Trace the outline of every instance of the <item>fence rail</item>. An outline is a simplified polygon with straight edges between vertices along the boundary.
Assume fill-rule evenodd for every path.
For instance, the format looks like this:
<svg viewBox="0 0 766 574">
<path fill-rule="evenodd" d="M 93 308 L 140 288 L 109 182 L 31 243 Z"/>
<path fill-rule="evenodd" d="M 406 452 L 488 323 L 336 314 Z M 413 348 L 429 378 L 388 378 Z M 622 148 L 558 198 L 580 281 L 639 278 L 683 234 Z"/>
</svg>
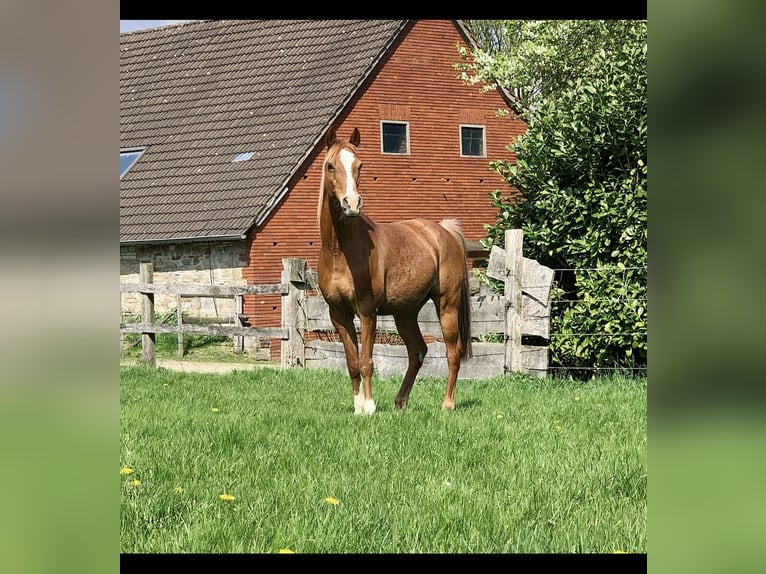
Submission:
<svg viewBox="0 0 766 574">
<path fill-rule="evenodd" d="M 234 352 L 242 352 L 244 347 L 244 337 L 250 336 L 288 340 L 292 332 L 286 327 L 253 327 L 243 325 L 243 317 L 241 313 L 243 296 L 249 294 L 290 294 L 290 285 L 286 283 L 238 286 L 193 285 L 177 284 L 154 284 L 153 279 L 153 263 L 144 262 L 140 263 L 140 283 L 120 283 L 120 292 L 139 292 L 141 296 L 141 323 L 120 323 L 121 338 L 120 347 L 122 351 L 122 335 L 128 333 L 141 333 L 143 362 L 156 367 L 156 333 L 178 333 L 178 354 L 183 357 L 183 338 L 185 334 L 197 334 L 234 337 Z M 191 324 L 183 322 L 182 305 L 182 297 L 211 297 L 216 298 L 233 297 L 235 301 L 234 325 L 207 325 Z M 175 295 L 177 299 L 176 307 L 177 325 L 169 325 L 155 322 L 154 311 L 154 295 L 158 293 Z"/>
<path fill-rule="evenodd" d="M 240 286 L 221 286 L 154 284 L 151 263 L 141 263 L 139 283 L 120 283 L 120 292 L 137 292 L 141 294 L 142 318 L 140 323 L 120 323 L 120 333 L 141 333 L 144 362 L 155 365 L 155 334 L 160 333 L 177 333 L 179 338 L 179 354 L 183 355 L 183 335 L 188 334 L 205 334 L 234 337 L 235 352 L 242 352 L 246 336 L 281 340 L 281 366 L 323 367 L 345 369 L 344 353 L 340 343 L 322 340 L 322 333 L 334 332 L 326 302 L 321 295 L 309 294 L 318 290 L 316 272 L 302 259 L 283 259 L 283 269 L 280 283 Z M 488 276 L 504 282 L 506 291 L 501 295 L 490 293 L 488 289 L 472 296 L 472 335 L 480 339 L 498 337 L 502 342 L 473 341 L 474 358 L 466 360 L 460 372 L 460 378 L 477 378 L 518 371 L 544 376 L 548 372 L 579 367 L 549 367 L 549 341 L 555 337 L 603 337 L 624 335 L 639 336 L 646 332 L 552 334 L 550 329 L 551 307 L 563 301 L 551 300 L 551 289 L 556 271 L 522 256 L 522 230 L 508 230 L 505 239 L 506 250 L 493 246 L 489 254 Z M 234 297 L 234 325 L 202 325 L 185 323 L 181 311 L 182 297 Z M 447 372 L 445 346 L 440 342 L 441 330 L 433 304 L 429 301 L 422 309 L 418 318 L 422 333 L 436 340 L 430 344 L 421 373 L 425 375 L 442 376 Z M 243 299 L 246 295 L 281 294 L 281 326 L 248 326 L 242 322 Z M 378 343 L 374 348 L 374 360 L 378 375 L 403 374 L 407 367 L 406 349 L 402 346 Z M 155 322 L 153 303 L 155 294 L 168 294 L 177 296 L 177 326 Z M 379 316 L 378 331 L 397 332 L 393 317 Z M 634 269 L 614 266 L 615 271 Z"/>
</svg>

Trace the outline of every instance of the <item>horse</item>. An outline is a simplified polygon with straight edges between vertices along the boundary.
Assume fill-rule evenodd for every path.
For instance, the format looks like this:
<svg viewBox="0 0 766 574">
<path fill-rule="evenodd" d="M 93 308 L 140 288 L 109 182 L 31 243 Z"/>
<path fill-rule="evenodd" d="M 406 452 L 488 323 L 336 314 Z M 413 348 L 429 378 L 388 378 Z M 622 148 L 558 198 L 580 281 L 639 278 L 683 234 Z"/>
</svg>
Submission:
<svg viewBox="0 0 766 574">
<path fill-rule="evenodd" d="M 392 315 L 399 335 L 407 346 L 408 366 L 395 401 L 395 410 L 406 410 L 410 392 L 428 349 L 418 325 L 418 313 L 429 299 L 434 302 L 446 348 L 448 374 L 442 410 L 454 410 L 457 379 L 462 360 L 472 356 L 471 343 L 470 297 L 465 239 L 457 219 L 444 219 L 439 223 L 420 218 L 389 222 L 376 222 L 362 212 L 363 201 L 359 185 L 362 162 L 359 156 L 360 132 L 356 127 L 347 142 L 337 137 L 337 127 L 332 126 L 325 136 L 326 151 L 321 178 L 317 215 L 321 241 L 318 269 L 319 290 L 329 307 L 330 319 L 342 342 L 354 397 L 354 414 L 374 414 L 376 407 L 372 394 L 373 350 L 378 315 Z M 353 317 L 359 316 L 361 327 L 361 354 Z"/>
</svg>

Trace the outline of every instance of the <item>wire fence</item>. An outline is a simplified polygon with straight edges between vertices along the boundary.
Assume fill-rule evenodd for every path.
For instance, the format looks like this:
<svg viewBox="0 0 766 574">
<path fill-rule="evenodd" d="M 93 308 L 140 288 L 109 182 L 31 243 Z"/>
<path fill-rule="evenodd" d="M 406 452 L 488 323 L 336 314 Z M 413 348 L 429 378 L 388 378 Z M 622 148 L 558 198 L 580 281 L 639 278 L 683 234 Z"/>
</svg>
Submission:
<svg viewBox="0 0 766 574">
<path fill-rule="evenodd" d="M 552 317 L 563 314 L 565 309 L 581 307 L 584 313 L 591 313 L 600 318 L 600 322 L 603 326 L 603 331 L 590 330 L 583 332 L 552 332 L 550 338 L 552 356 L 556 359 L 553 349 L 558 341 L 569 340 L 580 338 L 594 338 L 599 340 L 599 345 L 604 346 L 604 339 L 623 339 L 617 343 L 624 345 L 624 338 L 631 338 L 645 347 L 647 340 L 646 318 L 648 299 L 646 295 L 646 278 L 647 266 L 604 266 L 587 268 L 557 268 L 553 270 L 556 278 L 556 297 L 550 300 Z M 615 373 L 620 372 L 645 375 L 648 370 L 644 360 L 637 361 L 630 357 L 624 357 L 620 364 L 608 366 L 581 365 L 577 366 L 549 365 L 549 371 L 556 374 L 579 372 L 595 374 L 599 372 Z M 605 275 L 616 272 L 622 274 L 617 293 L 609 297 L 591 296 L 580 283 L 586 283 L 594 279 L 594 275 L 602 279 Z M 612 303 L 622 305 L 621 310 L 635 310 L 637 324 L 645 326 L 639 329 L 611 331 L 613 324 L 625 325 L 624 312 L 622 316 L 609 315 L 609 307 Z M 567 274 L 574 279 L 569 290 L 564 290 L 562 278 Z M 636 289 L 633 283 L 636 279 L 640 279 L 643 274 L 643 286 Z M 595 321 L 586 321 L 593 326 Z M 552 324 L 552 330 L 556 325 L 555 320 Z M 645 364 L 634 364 L 641 361 Z"/>
</svg>

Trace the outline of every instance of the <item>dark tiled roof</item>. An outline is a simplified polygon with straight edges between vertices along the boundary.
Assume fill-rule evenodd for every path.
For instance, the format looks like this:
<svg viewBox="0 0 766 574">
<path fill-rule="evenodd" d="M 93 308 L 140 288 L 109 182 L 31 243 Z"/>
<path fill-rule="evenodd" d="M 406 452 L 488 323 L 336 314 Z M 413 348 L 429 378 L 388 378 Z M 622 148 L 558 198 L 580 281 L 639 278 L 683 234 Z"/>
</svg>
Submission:
<svg viewBox="0 0 766 574">
<path fill-rule="evenodd" d="M 120 241 L 124 242 L 241 236 L 274 205 L 288 180 L 405 25 L 405 20 L 223 20 L 196 22 L 120 35 L 120 148 L 149 147 L 120 183 Z M 254 152 L 252 159 L 232 163 L 237 153 Z"/>
</svg>

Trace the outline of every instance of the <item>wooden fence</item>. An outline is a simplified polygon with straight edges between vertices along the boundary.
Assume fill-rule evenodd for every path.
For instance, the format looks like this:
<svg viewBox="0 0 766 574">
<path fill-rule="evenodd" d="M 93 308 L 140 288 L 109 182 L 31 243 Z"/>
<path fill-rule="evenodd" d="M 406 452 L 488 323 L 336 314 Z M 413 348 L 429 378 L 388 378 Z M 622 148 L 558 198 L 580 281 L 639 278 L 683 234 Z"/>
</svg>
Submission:
<svg viewBox="0 0 766 574">
<path fill-rule="evenodd" d="M 244 338 L 249 336 L 273 338 L 285 341 L 298 339 L 298 334 L 286 326 L 285 313 L 290 301 L 298 300 L 295 287 L 284 279 L 288 276 L 283 272 L 283 283 L 242 286 L 229 286 L 166 284 L 153 284 L 153 263 L 140 262 L 139 283 L 120 283 L 120 292 L 141 292 L 141 323 L 120 323 L 120 333 L 142 333 L 142 361 L 156 367 L 156 333 L 178 333 L 179 356 L 183 355 L 183 334 L 198 334 L 228 336 L 234 336 L 234 352 L 241 352 L 244 347 Z M 212 297 L 216 298 L 233 297 L 235 305 L 234 325 L 194 325 L 183 322 L 181 301 L 183 297 Z M 243 306 L 243 296 L 249 294 L 278 294 L 289 300 L 283 301 L 282 312 L 282 327 L 253 327 L 244 325 Z M 154 293 L 166 293 L 176 296 L 177 325 L 165 325 L 154 321 Z M 281 364 L 286 365 L 292 362 L 283 355 Z"/>
<path fill-rule="evenodd" d="M 235 336 L 235 349 L 241 350 L 243 337 L 254 336 L 281 339 L 281 365 L 287 367 L 346 369 L 345 357 L 341 343 L 320 340 L 309 333 L 333 331 L 326 302 L 321 295 L 308 295 L 317 290 L 316 272 L 308 268 L 306 261 L 301 259 L 283 259 L 282 283 L 274 284 L 228 287 L 185 285 L 156 285 L 152 283 L 151 264 L 141 263 L 140 284 L 121 284 L 121 291 L 136 291 L 142 293 L 142 323 L 120 325 L 121 333 L 142 333 L 143 361 L 155 365 L 154 334 L 165 332 L 178 333 L 180 354 L 184 332 Z M 493 247 L 489 257 L 488 276 L 505 282 L 504 296 L 494 295 L 485 290 L 471 297 L 472 311 L 472 335 L 480 340 L 473 342 L 473 357 L 463 362 L 459 378 L 482 378 L 512 372 L 528 372 L 544 377 L 548 368 L 548 341 L 550 337 L 550 292 L 554 271 L 522 256 L 522 230 L 508 230 L 506 234 L 506 250 Z M 241 301 L 245 294 L 281 293 L 282 297 L 281 327 L 272 328 L 237 325 L 191 325 L 182 323 L 180 297 L 235 297 L 236 317 L 241 317 Z M 407 369 L 407 354 L 404 345 L 375 344 L 373 358 L 378 376 L 402 375 Z M 159 292 L 172 293 L 178 297 L 178 325 L 163 325 L 154 323 L 153 295 Z M 429 349 L 420 372 L 421 376 L 447 376 L 446 346 L 438 340 L 428 344 Z M 429 301 L 422 309 L 418 318 L 422 333 L 437 339 L 442 335 L 433 303 Z M 392 317 L 379 315 L 377 325 L 379 331 L 397 331 Z M 522 344 L 522 336 L 543 343 L 539 345 Z M 485 342 L 481 340 L 498 340 L 503 342 Z"/>
</svg>

